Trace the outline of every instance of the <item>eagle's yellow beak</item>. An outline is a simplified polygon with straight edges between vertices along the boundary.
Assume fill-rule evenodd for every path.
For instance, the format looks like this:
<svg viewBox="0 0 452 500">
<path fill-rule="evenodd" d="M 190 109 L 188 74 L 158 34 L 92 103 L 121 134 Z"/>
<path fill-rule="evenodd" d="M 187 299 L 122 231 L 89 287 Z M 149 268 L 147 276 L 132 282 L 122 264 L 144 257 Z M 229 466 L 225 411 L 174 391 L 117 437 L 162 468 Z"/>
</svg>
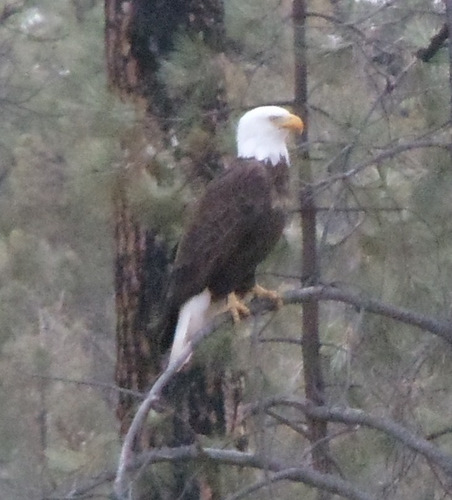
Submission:
<svg viewBox="0 0 452 500">
<path fill-rule="evenodd" d="M 280 127 L 284 128 L 300 133 L 303 131 L 304 126 L 303 122 L 300 117 L 297 116 L 297 115 L 291 114 L 289 116 L 282 118 L 279 124 Z"/>
</svg>

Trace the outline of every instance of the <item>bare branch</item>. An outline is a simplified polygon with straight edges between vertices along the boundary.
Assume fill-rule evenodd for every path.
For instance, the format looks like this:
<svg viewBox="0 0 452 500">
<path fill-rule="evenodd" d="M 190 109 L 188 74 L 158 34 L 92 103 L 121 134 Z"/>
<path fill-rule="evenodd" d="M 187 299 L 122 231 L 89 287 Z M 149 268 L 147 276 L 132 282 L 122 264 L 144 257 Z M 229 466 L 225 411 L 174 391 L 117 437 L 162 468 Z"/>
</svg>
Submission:
<svg viewBox="0 0 452 500">
<path fill-rule="evenodd" d="M 148 452 L 141 455 L 131 466 L 134 470 L 148 464 L 168 461 L 211 460 L 219 464 L 254 468 L 273 472 L 280 475 L 279 481 L 283 479 L 306 484 L 313 487 L 325 490 L 351 500 L 372 500 L 373 496 L 357 488 L 351 483 L 331 474 L 320 473 L 309 467 L 293 467 L 280 461 L 252 453 L 211 448 L 203 448 L 194 445 L 175 448 L 165 448 Z"/>
<path fill-rule="evenodd" d="M 64 377 L 48 375 L 44 375 L 35 373 L 29 373 L 28 375 L 33 378 L 37 378 L 57 382 L 61 382 L 71 384 L 88 386 L 89 387 L 95 387 L 112 390 L 116 392 L 130 395 L 138 399 L 144 399 L 144 394 L 137 391 L 119 387 L 116 384 L 106 383 L 94 380 L 81 380 Z"/>
<path fill-rule="evenodd" d="M 189 360 L 195 347 L 203 340 L 203 338 L 210 334 L 228 321 L 232 323 L 232 319 L 229 313 L 225 313 L 218 316 L 209 324 L 197 332 L 193 337 L 190 343 L 185 346 L 180 355 L 160 376 L 156 381 L 139 407 L 128 430 L 123 442 L 114 487 L 115 494 L 120 498 L 124 498 L 128 489 L 127 471 L 135 457 L 135 454 L 133 450 L 134 444 L 141 431 L 143 425 L 150 410 L 158 404 L 163 389 L 176 374 Z"/>
<path fill-rule="evenodd" d="M 309 437 L 307 426 L 304 424 L 300 424 L 292 422 L 291 420 L 271 410 L 267 410 L 267 414 L 280 423 L 287 426 L 293 430 L 297 433 L 308 439 Z"/>
<path fill-rule="evenodd" d="M 373 157 L 360 163 L 349 170 L 345 172 L 333 175 L 315 184 L 315 187 L 321 187 L 328 186 L 334 182 L 351 178 L 366 168 L 373 165 L 377 165 L 404 152 L 417 149 L 430 148 L 440 148 L 448 150 L 450 147 L 450 142 L 446 141 L 424 140 L 412 142 L 405 144 L 399 144 L 390 149 L 388 149 Z"/>
<path fill-rule="evenodd" d="M 91 498 L 91 492 L 101 486 L 112 481 L 116 477 L 112 471 L 104 471 L 95 478 L 88 484 L 73 489 L 65 495 L 61 495 L 55 496 L 55 495 L 43 497 L 42 500 L 73 500 L 87 498 Z"/>
<path fill-rule="evenodd" d="M 447 426 L 447 427 L 438 431 L 433 432 L 427 435 L 426 438 L 428 441 L 434 440 L 447 434 L 451 434 L 452 432 L 452 426 Z"/>
<path fill-rule="evenodd" d="M 403 323 L 416 327 L 434 334 L 440 337 L 447 342 L 452 344 L 452 322 L 447 320 L 442 320 L 435 317 L 422 314 L 405 308 L 399 307 L 375 299 L 363 297 L 363 294 L 355 294 L 330 286 L 316 286 L 288 291 L 283 295 L 283 304 L 298 303 L 314 298 L 320 300 L 336 301 L 350 304 L 360 310 L 390 318 Z"/>
<path fill-rule="evenodd" d="M 379 430 L 392 437 L 403 444 L 410 449 L 422 455 L 430 462 L 441 468 L 445 475 L 452 476 L 452 455 L 443 452 L 424 438 L 416 435 L 404 426 L 388 418 L 370 415 L 359 409 L 345 408 L 329 408 L 325 406 L 315 406 L 307 400 L 281 398 L 276 397 L 263 402 L 259 401 L 259 407 L 284 406 L 288 406 L 298 408 L 307 416 L 312 418 L 351 425 L 357 425 Z"/>
<path fill-rule="evenodd" d="M 291 290 L 284 293 L 282 299 L 284 304 L 293 304 L 311 300 L 323 300 L 336 301 L 350 304 L 361 310 L 393 319 L 409 325 L 415 326 L 439 336 L 448 342 L 452 344 L 452 322 L 444 321 L 409 310 L 384 303 L 380 301 L 344 291 L 331 286 L 315 286 Z M 133 445 L 140 433 L 145 419 L 152 407 L 158 404 L 162 390 L 171 379 L 185 364 L 198 344 L 222 325 L 232 322 L 229 313 L 223 313 L 215 318 L 212 322 L 197 332 L 193 337 L 191 343 L 186 346 L 178 360 L 164 371 L 157 380 L 140 406 L 125 437 L 120 456 L 114 489 L 119 498 L 123 498 L 128 489 L 127 471 L 135 458 L 133 450 Z M 343 412 L 336 413 L 326 408 L 317 407 L 308 415 L 314 418 L 336 421 L 343 421 Z M 275 308 L 275 303 L 259 299 L 251 301 L 250 308 L 252 315 L 261 314 Z M 347 414 L 350 422 L 377 428 L 375 424 L 369 424 L 373 417 L 368 417 L 363 420 L 363 413 L 356 410 L 350 410 L 351 414 Z M 427 447 L 426 451 L 417 450 L 426 456 L 435 456 L 434 452 Z M 410 432 L 400 426 L 392 432 L 401 434 Z M 384 430 L 386 424 L 384 420 L 379 419 L 377 423 Z M 440 464 L 445 460 L 441 455 L 433 461 Z M 414 447 L 413 439 L 421 439 L 414 437 L 410 438 L 404 437 Z M 441 465 L 446 471 L 450 458 L 447 458 L 446 462 Z M 424 440 L 430 448 L 434 446 Z M 450 462 L 450 473 L 452 473 L 452 462 Z"/>
<path fill-rule="evenodd" d="M 114 487 L 115 493 L 119 499 L 126 498 L 129 485 L 127 477 L 127 471 L 135 455 L 133 451 L 134 444 L 141 431 L 144 422 L 150 410 L 159 401 L 162 390 L 171 379 L 190 357 L 192 350 L 190 344 L 187 344 L 183 350 L 179 359 L 164 371 L 154 384 L 145 399 L 139 407 L 125 437 L 121 451 Z"/>
<path fill-rule="evenodd" d="M 448 37 L 448 27 L 446 23 L 441 27 L 439 32 L 432 37 L 428 46 L 424 48 L 420 48 L 416 53 L 416 57 L 425 62 L 429 62 L 431 58 L 435 56 L 435 55 L 443 46 Z"/>
<path fill-rule="evenodd" d="M 423 329 L 440 337 L 452 344 L 452 322 L 444 321 L 406 309 L 387 304 L 380 301 L 344 291 L 330 286 L 314 286 L 285 292 L 282 297 L 283 304 L 294 304 L 314 299 L 336 301 L 350 304 L 361 310 L 391 318 L 397 321 Z M 230 316 L 227 312 L 216 317 L 213 322 L 200 330 L 195 334 L 190 344 L 186 346 L 178 360 L 166 370 L 162 374 L 157 380 L 140 406 L 135 416 L 123 443 L 115 485 L 115 490 L 120 498 L 127 489 L 126 473 L 128 466 L 133 458 L 133 444 L 141 431 L 142 425 L 151 408 L 158 403 L 162 390 L 175 374 L 181 369 L 192 353 L 195 348 L 204 338 L 212 333 L 221 325 L 231 321 Z M 250 304 L 251 314 L 256 315 L 274 309 L 275 304 L 260 300 L 255 300 Z"/>
</svg>

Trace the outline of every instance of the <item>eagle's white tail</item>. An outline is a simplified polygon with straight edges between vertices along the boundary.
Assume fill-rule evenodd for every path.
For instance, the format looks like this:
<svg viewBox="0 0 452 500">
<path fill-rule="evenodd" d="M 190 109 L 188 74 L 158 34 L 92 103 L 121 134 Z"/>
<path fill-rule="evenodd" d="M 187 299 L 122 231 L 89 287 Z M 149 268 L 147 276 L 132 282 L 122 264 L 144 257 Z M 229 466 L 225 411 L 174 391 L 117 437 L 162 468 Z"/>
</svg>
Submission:
<svg viewBox="0 0 452 500">
<path fill-rule="evenodd" d="M 207 288 L 204 291 L 186 301 L 180 309 L 168 366 L 171 366 L 180 356 L 186 345 L 190 342 L 192 335 L 204 325 L 206 314 L 209 308 L 211 301 L 211 294 Z"/>
</svg>

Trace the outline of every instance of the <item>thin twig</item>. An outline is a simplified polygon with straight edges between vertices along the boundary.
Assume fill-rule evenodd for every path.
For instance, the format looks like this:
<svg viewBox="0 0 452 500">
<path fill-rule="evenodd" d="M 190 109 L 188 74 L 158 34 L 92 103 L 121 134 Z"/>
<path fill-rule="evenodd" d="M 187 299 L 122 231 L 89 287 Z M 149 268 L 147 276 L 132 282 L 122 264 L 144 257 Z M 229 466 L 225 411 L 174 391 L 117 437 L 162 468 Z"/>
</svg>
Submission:
<svg viewBox="0 0 452 500">
<path fill-rule="evenodd" d="M 410 449 L 420 454 L 440 468 L 447 476 L 452 477 L 452 455 L 445 453 L 421 436 L 416 435 L 404 426 L 393 420 L 385 417 L 374 416 L 359 409 L 347 408 L 331 408 L 324 406 L 314 406 L 310 401 L 299 399 L 293 399 L 281 397 L 274 397 L 258 404 L 266 407 L 281 406 L 287 406 L 301 410 L 307 416 L 321 420 L 332 422 L 343 423 L 349 425 L 357 425 L 373 429 L 379 430 L 392 437 L 403 444 Z"/>
<path fill-rule="evenodd" d="M 65 377 L 58 376 L 44 375 L 36 373 L 28 373 L 27 375 L 33 378 L 37 378 L 56 382 L 60 382 L 78 385 L 84 385 L 90 387 L 96 387 L 106 389 L 125 394 L 130 395 L 138 399 L 144 399 L 144 394 L 140 392 L 124 388 L 118 387 L 117 385 L 93 380 L 81 380 L 73 379 Z"/>
<path fill-rule="evenodd" d="M 400 144 L 393 147 L 393 148 L 384 150 L 383 152 L 356 165 L 352 168 L 344 172 L 332 175 L 317 183 L 313 183 L 315 188 L 328 187 L 334 182 L 351 178 L 366 168 L 373 165 L 377 165 L 404 152 L 417 149 L 432 148 L 437 148 L 450 149 L 450 141 L 440 141 L 422 140 L 404 144 Z"/>
</svg>

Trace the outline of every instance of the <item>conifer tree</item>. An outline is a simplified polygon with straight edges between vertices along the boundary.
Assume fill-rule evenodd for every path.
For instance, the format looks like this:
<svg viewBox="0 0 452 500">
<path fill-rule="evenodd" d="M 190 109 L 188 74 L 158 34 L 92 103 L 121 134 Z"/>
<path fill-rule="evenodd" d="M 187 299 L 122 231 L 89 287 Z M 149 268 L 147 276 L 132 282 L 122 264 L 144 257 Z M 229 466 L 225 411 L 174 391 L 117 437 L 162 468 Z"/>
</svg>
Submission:
<svg viewBox="0 0 452 500">
<path fill-rule="evenodd" d="M 124 140 L 123 148 L 128 151 L 127 167 L 122 168 L 114 191 L 116 258 L 115 282 L 117 317 L 117 360 L 116 379 L 119 387 L 142 392 L 146 391 L 164 366 L 169 345 L 160 341 L 158 328 L 159 318 L 171 257 L 171 235 L 168 229 L 173 220 L 156 220 L 161 214 L 174 212 L 180 217 L 181 211 L 175 205 L 180 202 L 181 185 L 187 181 L 194 187 L 209 180 L 222 168 L 220 153 L 216 146 L 215 133 L 227 117 L 227 107 L 224 97 L 221 73 L 215 58 L 222 48 L 224 35 L 222 2 L 175 1 L 170 5 L 137 0 L 128 3 L 109 1 L 105 2 L 107 21 L 106 36 L 107 58 L 110 86 L 124 99 L 133 99 L 142 120 Z M 181 375 L 167 391 L 174 416 L 166 415 L 165 420 L 173 423 L 159 431 L 152 426 L 141 446 L 145 448 L 165 444 L 181 445 L 193 442 L 194 433 L 210 435 L 215 432 L 224 432 L 224 398 L 221 379 L 224 375 L 216 370 L 195 367 L 186 374 Z M 217 485 L 209 467 L 197 474 L 180 464 L 175 466 L 172 480 L 164 487 L 152 480 L 144 489 L 146 498 L 158 498 L 168 494 L 182 498 L 207 498 L 205 490 L 216 496 Z M 133 396 L 120 395 L 118 410 L 122 435 L 126 433 L 137 406 Z M 173 157 L 149 153 L 149 149 L 164 151 L 174 141 L 180 142 L 173 151 Z M 175 155 L 182 155 L 188 160 L 184 171 L 176 160 Z M 136 191 L 144 180 L 152 188 L 140 194 Z"/>
</svg>

